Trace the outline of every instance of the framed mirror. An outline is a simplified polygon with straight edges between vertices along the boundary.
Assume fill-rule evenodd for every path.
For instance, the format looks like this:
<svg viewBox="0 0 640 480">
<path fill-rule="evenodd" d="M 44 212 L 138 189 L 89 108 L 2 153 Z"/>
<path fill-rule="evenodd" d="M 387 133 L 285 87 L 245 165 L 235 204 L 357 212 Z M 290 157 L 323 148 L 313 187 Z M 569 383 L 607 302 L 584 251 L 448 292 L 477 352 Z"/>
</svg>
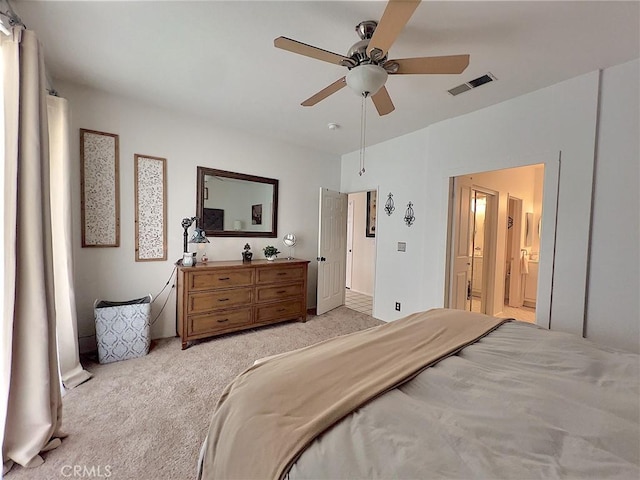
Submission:
<svg viewBox="0 0 640 480">
<path fill-rule="evenodd" d="M 534 227 L 533 220 L 533 212 L 527 212 L 525 216 L 525 246 L 528 247 L 532 246 L 533 242 L 533 231 Z"/>
<path fill-rule="evenodd" d="M 274 179 L 209 168 L 198 166 L 197 171 L 197 197 L 196 214 L 199 219 L 198 225 L 205 230 L 207 236 L 230 237 L 266 237 L 273 238 L 277 237 L 278 185 L 278 180 Z"/>
</svg>

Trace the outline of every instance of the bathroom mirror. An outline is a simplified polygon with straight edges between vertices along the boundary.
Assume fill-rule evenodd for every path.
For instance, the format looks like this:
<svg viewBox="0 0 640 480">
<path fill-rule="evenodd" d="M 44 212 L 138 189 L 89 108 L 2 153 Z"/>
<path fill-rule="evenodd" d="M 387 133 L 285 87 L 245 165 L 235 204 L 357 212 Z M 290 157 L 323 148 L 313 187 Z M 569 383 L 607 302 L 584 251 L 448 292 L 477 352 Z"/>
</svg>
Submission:
<svg viewBox="0 0 640 480">
<path fill-rule="evenodd" d="M 232 237 L 277 237 L 278 179 L 268 178 L 198 166 L 197 171 L 197 197 L 196 214 L 199 220 L 197 225 L 204 229 L 207 236 Z"/>
<path fill-rule="evenodd" d="M 533 231 L 534 227 L 533 220 L 533 213 L 528 211 L 525 215 L 525 246 L 528 247 L 532 246 L 533 242 Z"/>
</svg>

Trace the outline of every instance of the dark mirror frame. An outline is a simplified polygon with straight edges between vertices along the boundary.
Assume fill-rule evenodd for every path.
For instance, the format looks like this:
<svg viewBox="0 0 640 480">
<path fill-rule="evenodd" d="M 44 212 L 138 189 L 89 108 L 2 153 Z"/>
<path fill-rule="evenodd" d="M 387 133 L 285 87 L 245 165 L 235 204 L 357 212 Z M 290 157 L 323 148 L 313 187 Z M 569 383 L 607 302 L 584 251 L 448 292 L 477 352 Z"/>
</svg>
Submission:
<svg viewBox="0 0 640 480">
<path fill-rule="evenodd" d="M 279 181 L 275 179 L 233 172 L 197 166 L 197 186 L 196 209 L 196 215 L 199 219 L 204 219 L 204 188 L 206 175 L 223 177 L 246 181 L 273 185 L 273 190 L 272 229 L 268 231 L 259 232 L 255 231 L 215 230 L 205 230 L 206 236 L 223 237 L 254 237 L 277 238 L 278 188 Z M 201 225 L 200 220 L 198 225 Z"/>
</svg>

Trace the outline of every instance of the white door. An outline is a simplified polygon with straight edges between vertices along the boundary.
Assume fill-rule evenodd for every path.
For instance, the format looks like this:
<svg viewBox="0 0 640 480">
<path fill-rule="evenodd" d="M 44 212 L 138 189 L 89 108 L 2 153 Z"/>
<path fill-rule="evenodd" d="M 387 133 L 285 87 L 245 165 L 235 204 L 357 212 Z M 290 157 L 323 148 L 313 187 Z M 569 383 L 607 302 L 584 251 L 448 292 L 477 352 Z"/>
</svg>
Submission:
<svg viewBox="0 0 640 480">
<path fill-rule="evenodd" d="M 450 293 L 450 308 L 465 310 L 470 310 L 471 288 L 471 253 L 470 249 L 472 232 L 471 199 L 472 190 L 470 185 L 466 184 L 459 178 L 454 178 L 454 188 L 453 235 L 453 247 L 452 251 L 453 269 L 451 276 Z"/>
<path fill-rule="evenodd" d="M 344 304 L 345 296 L 345 287 L 347 220 L 347 194 L 341 193 L 322 188 L 320 190 L 319 213 L 318 268 L 317 289 L 317 316 Z"/>
<path fill-rule="evenodd" d="M 349 198 L 348 202 L 347 223 L 347 236 L 346 271 L 346 280 L 345 284 L 346 288 L 351 288 L 352 277 L 353 261 L 353 211 L 354 207 L 353 200 Z"/>
</svg>

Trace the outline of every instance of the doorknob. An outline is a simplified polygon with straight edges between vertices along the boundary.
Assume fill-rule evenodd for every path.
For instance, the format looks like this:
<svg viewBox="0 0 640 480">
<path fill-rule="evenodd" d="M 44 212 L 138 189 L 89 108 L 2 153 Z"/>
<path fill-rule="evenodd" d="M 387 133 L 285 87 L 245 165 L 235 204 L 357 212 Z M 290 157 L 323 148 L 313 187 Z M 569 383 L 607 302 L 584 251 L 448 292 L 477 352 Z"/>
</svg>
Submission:
<svg viewBox="0 0 640 480">
<path fill-rule="evenodd" d="M 317 261 L 322 261 L 322 262 L 326 261 L 326 258 L 324 257 L 317 257 Z"/>
</svg>

